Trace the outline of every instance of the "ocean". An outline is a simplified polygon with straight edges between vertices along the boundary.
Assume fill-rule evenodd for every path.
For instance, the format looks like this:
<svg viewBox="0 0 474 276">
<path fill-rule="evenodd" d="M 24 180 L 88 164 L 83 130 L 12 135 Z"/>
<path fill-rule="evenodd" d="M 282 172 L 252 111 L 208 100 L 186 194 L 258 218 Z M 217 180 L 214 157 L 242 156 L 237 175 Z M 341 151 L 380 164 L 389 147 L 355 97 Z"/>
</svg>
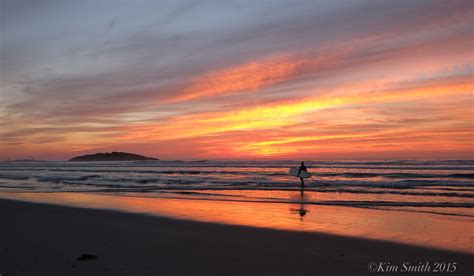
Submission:
<svg viewBox="0 0 474 276">
<path fill-rule="evenodd" d="M 380 160 L 376 161 L 344 160 L 326 160 L 306 161 L 305 163 L 313 177 L 307 180 L 303 197 L 300 193 L 300 180 L 287 174 L 290 167 L 299 165 L 299 161 L 219 161 L 202 160 L 198 161 L 142 161 L 120 162 L 56 162 L 42 161 L 0 162 L 0 192 L 45 192 L 49 193 L 60 192 L 99 193 L 144 197 L 215 200 L 220 201 L 273 203 L 302 203 L 310 205 L 331 205 L 381 209 L 393 209 L 414 212 L 427 212 L 449 216 L 463 216 L 474 217 L 474 160 Z"/>
</svg>

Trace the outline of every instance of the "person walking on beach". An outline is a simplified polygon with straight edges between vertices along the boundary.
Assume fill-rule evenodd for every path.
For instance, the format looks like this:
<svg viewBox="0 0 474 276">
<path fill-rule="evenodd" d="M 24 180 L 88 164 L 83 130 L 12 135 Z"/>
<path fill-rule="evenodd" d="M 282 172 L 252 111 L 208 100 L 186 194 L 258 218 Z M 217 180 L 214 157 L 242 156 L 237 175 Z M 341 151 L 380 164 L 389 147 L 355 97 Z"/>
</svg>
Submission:
<svg viewBox="0 0 474 276">
<path fill-rule="evenodd" d="M 307 172 L 307 169 L 305 165 L 304 166 L 304 162 L 301 162 L 301 164 L 299 168 L 297 176 L 298 175 L 299 175 L 301 171 L 303 171 Z M 301 176 L 300 178 L 301 184 L 301 189 L 303 192 L 304 188 L 304 180 Z"/>
</svg>

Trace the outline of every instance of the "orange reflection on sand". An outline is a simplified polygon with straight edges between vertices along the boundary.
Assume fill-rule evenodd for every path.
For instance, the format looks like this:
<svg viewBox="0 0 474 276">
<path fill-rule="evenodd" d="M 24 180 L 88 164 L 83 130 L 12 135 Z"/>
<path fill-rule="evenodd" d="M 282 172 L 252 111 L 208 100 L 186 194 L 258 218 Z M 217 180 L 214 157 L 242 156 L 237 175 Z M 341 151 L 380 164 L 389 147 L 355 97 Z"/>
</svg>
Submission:
<svg viewBox="0 0 474 276">
<path fill-rule="evenodd" d="M 325 233 L 390 241 L 473 253 L 474 232 L 465 230 L 472 229 L 473 219 L 469 217 L 456 217 L 414 212 L 394 211 L 333 206 L 309 205 L 297 202 L 305 196 L 296 191 L 294 194 L 295 204 L 279 203 L 238 202 L 202 200 L 116 196 L 95 194 L 65 193 L 0 193 L 0 198 L 6 198 L 89 208 L 107 209 L 198 221 L 297 231 L 321 232 Z"/>
</svg>

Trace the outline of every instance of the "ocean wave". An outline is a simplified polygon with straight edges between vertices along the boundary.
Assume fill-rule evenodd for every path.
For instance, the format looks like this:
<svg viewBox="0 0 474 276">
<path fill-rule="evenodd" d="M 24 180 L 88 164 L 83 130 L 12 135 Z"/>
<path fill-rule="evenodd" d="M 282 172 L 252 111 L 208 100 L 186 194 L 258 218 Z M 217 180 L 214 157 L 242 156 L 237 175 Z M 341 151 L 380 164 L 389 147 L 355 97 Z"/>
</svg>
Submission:
<svg viewBox="0 0 474 276">
<path fill-rule="evenodd" d="M 397 179 L 409 179 L 430 178 L 446 178 L 469 179 L 474 179 L 474 174 L 461 173 L 451 174 L 429 174 L 407 173 L 378 173 L 356 172 L 351 172 L 349 173 L 315 173 L 314 176 L 317 177 L 335 177 L 358 178 L 374 178 L 379 177 Z"/>
<path fill-rule="evenodd" d="M 76 176 L 66 175 L 35 175 L 37 176 L 33 176 L 40 182 L 50 182 L 57 183 L 67 181 L 73 181 L 75 180 L 80 181 L 84 181 L 93 178 L 98 178 L 102 176 L 100 175 L 80 175 Z"/>
<path fill-rule="evenodd" d="M 94 163 L 43 162 L 10 165 L 0 164 L 0 179 L 6 179 L 0 189 L 5 190 L 26 189 L 27 185 L 34 191 L 47 191 L 58 192 L 65 191 L 139 193 L 157 193 L 176 192 L 187 193 L 205 191 L 233 190 L 280 191 L 297 191 L 300 187 L 299 179 L 287 174 L 288 167 L 298 163 L 293 161 L 256 161 L 252 162 L 220 161 L 192 162 L 160 161 L 149 162 L 116 162 Z M 474 196 L 474 160 L 425 161 L 403 160 L 391 161 L 326 161 L 308 162 L 308 166 L 315 176 L 305 181 L 307 191 L 326 193 L 367 194 L 390 194 L 402 201 L 413 196 L 423 197 L 426 201 L 430 197 L 437 197 L 457 201 L 471 200 Z"/>
<path fill-rule="evenodd" d="M 130 188 L 135 189 L 141 189 L 156 190 L 161 188 L 154 185 L 136 185 L 132 183 L 124 183 L 120 184 L 101 182 L 102 183 L 94 182 L 87 182 L 70 180 L 66 180 L 62 183 L 72 185 L 90 186 L 95 187 L 102 187 L 113 188 L 126 189 Z"/>
<path fill-rule="evenodd" d="M 0 174 L 0 179 L 4 179 L 17 180 L 25 180 L 27 179 L 31 177 L 29 175 L 19 174 Z"/>
<path fill-rule="evenodd" d="M 161 171 L 139 170 L 72 170 L 55 169 L 50 171 L 59 174 L 51 174 L 34 171 L 29 171 L 29 173 L 21 172 L 0 173 L 0 179 L 6 179 L 23 180 L 33 177 L 37 178 L 39 182 L 46 182 L 48 181 L 57 183 L 63 180 L 86 180 L 92 178 L 101 178 L 112 181 L 133 181 L 144 184 L 162 181 L 171 182 L 185 182 L 189 180 L 184 176 L 194 176 L 200 179 L 199 182 L 211 181 L 214 179 L 223 179 L 231 185 L 236 185 L 233 179 L 225 176 L 236 178 L 244 178 L 242 185 L 249 184 L 274 185 L 281 185 L 278 181 L 268 182 L 274 180 L 284 180 L 290 183 L 294 178 L 289 176 L 286 171 L 261 172 L 253 171 L 221 171 L 215 170 L 209 171 L 187 170 L 171 170 Z M 469 187 L 469 181 L 474 180 L 474 174 L 468 173 L 458 173 L 448 174 L 436 173 L 430 174 L 399 172 L 400 173 L 354 172 L 314 172 L 313 177 L 309 182 L 317 181 L 321 185 L 333 185 L 328 178 L 333 178 L 341 184 L 353 185 L 350 183 L 356 183 L 358 186 L 361 182 L 344 181 L 344 179 L 374 179 L 363 184 L 372 185 L 375 187 L 391 185 L 401 187 L 434 184 L 440 182 L 447 185 L 451 183 L 456 183 L 456 180 L 463 180 Z M 169 176 L 177 176 L 174 180 L 164 180 Z M 390 179 L 403 181 L 384 181 L 381 179 Z M 262 179 L 267 181 L 267 182 L 259 183 Z M 119 173 L 123 177 L 116 177 Z M 378 178 L 382 180 L 374 180 Z"/>
<path fill-rule="evenodd" d="M 297 178 L 293 178 L 289 176 L 285 177 L 276 178 L 266 175 L 241 176 L 228 178 L 222 178 L 217 175 L 212 175 L 199 176 L 189 175 L 189 177 L 169 177 L 164 174 L 157 174 L 153 176 L 124 174 L 120 175 L 90 174 L 17 174 L 12 173 L 8 174 L 0 174 L 0 179 L 22 180 L 35 179 L 39 182 L 64 183 L 68 181 L 78 181 L 87 182 L 93 180 L 98 183 L 103 182 L 114 182 L 118 183 L 122 182 L 126 183 L 131 182 L 138 184 L 156 184 L 177 185 L 181 186 L 198 184 L 206 186 L 262 187 L 295 187 L 299 186 L 299 182 Z M 391 173 L 387 174 L 359 173 L 326 173 L 324 174 L 317 174 L 315 178 L 310 179 L 306 181 L 308 186 L 319 187 L 349 187 L 382 188 L 407 189 L 426 186 L 449 186 L 453 188 L 460 187 L 474 187 L 471 174 L 455 174 L 443 177 L 431 175 L 423 175 L 400 173 L 395 174 Z M 382 179 L 372 180 L 365 180 L 376 177 L 382 177 Z M 342 177 L 339 179 L 328 179 L 324 177 Z M 409 176 L 411 179 L 402 179 Z"/>
<path fill-rule="evenodd" d="M 91 178 L 86 181 L 78 178 L 74 180 L 69 179 L 67 180 L 62 179 L 61 182 L 64 186 L 58 190 L 67 190 L 69 185 L 87 187 L 91 187 L 89 191 L 95 191 L 105 188 L 123 192 L 132 191 L 173 191 L 230 191 L 234 190 L 261 191 L 297 191 L 300 189 L 299 185 L 286 183 L 260 182 L 251 183 L 245 182 L 236 182 L 232 183 L 226 182 L 207 183 L 197 180 L 180 181 L 169 179 L 155 184 L 147 185 L 132 181 L 97 181 L 97 179 Z M 427 197 L 431 196 L 442 197 L 474 198 L 474 193 L 469 190 L 460 189 L 453 191 L 449 190 L 447 191 L 443 190 L 444 186 L 440 189 L 435 186 L 431 186 L 432 190 L 428 190 L 407 189 L 405 186 L 402 190 L 399 186 L 377 184 L 377 187 L 369 187 L 365 184 L 361 184 L 343 185 L 331 183 L 333 185 L 307 185 L 305 190 L 309 192 L 334 193 L 371 194 L 389 194 L 407 196 L 418 196 Z M 43 188 L 49 189 L 47 186 Z"/>
<path fill-rule="evenodd" d="M 327 187 L 354 187 L 377 188 L 383 188 L 406 189 L 427 186 L 449 186 L 470 187 L 474 187 L 474 182 L 467 181 L 441 180 L 426 180 L 421 179 L 417 180 L 410 180 L 390 181 L 365 181 L 343 180 L 332 180 L 334 181 L 327 180 L 315 181 L 310 184 L 314 186 Z"/>
<path fill-rule="evenodd" d="M 208 168 L 212 167 L 219 168 L 286 168 L 298 165 L 300 161 L 289 160 L 271 161 L 215 161 L 211 160 L 199 161 L 160 161 L 136 161 L 128 162 L 124 161 L 116 162 L 0 162 L 0 170 L 11 169 L 26 170 L 33 169 L 38 170 L 54 168 L 127 168 L 179 168 L 183 167 L 192 168 Z M 380 160 L 374 161 L 352 160 L 307 160 L 306 165 L 310 168 L 339 168 L 362 169 L 372 169 L 376 170 L 385 169 L 429 170 L 474 170 L 474 160 L 469 159 L 467 160 Z"/>
<path fill-rule="evenodd" d="M 13 189 L 22 189 L 33 190 L 38 188 L 37 186 L 27 185 L 0 185 L 0 188 Z"/>
</svg>

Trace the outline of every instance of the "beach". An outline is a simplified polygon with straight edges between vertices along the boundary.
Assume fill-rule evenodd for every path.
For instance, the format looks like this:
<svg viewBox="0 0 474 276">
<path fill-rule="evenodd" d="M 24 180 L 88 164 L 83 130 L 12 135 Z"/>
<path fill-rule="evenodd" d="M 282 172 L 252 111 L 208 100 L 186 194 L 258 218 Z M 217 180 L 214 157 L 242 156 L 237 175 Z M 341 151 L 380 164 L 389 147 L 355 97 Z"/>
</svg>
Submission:
<svg viewBox="0 0 474 276">
<path fill-rule="evenodd" d="M 287 175 L 293 161 L 218 161 L 76 162 L 0 162 L 0 213 L 2 220 L 0 235 L 0 275 L 9 275 L 373 275 L 378 273 L 425 275 L 429 272 L 448 275 L 471 275 L 474 270 L 474 221 L 473 160 L 392 161 L 308 161 L 314 177 L 306 181 L 304 192 L 299 187 L 299 179 Z"/>
<path fill-rule="evenodd" d="M 474 272 L 474 258 L 471 254 L 389 242 L 311 232 L 277 230 L 181 220 L 140 214 L 135 214 L 115 211 L 73 207 L 0 199 L 0 213 L 3 221 L 1 229 L 0 274 L 5 275 L 342 275 L 370 275 L 368 267 L 372 263 L 387 262 L 393 265 L 429 263 L 432 270 L 436 262 L 456 263 L 456 271 L 448 275 L 465 275 Z M 98 257 L 92 259 L 78 260 L 83 253 Z"/>
</svg>

